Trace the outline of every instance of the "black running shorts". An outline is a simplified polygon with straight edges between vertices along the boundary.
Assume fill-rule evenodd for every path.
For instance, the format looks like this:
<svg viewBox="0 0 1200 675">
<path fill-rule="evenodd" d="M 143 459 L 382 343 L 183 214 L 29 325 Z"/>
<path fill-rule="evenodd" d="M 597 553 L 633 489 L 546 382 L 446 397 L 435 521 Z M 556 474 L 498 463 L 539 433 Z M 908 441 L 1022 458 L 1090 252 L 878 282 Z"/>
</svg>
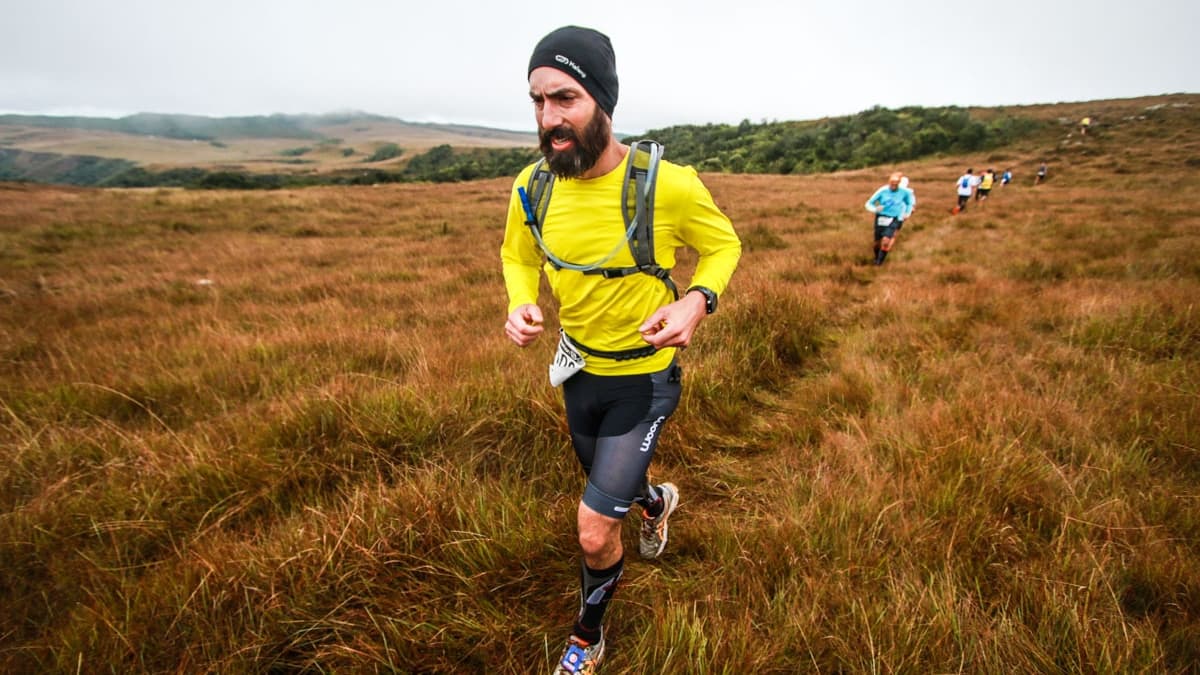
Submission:
<svg viewBox="0 0 1200 675">
<path fill-rule="evenodd" d="M 615 518 L 622 518 L 634 500 L 645 493 L 647 472 L 665 422 L 677 407 L 681 392 L 681 368 L 673 362 L 668 368 L 652 374 L 603 376 L 581 371 L 562 383 L 568 425 L 577 457 L 588 479 L 582 501 L 595 512 Z"/>
<path fill-rule="evenodd" d="M 890 238 L 894 237 L 896 232 L 899 228 L 901 222 L 899 218 L 883 216 L 878 213 L 875 218 L 874 235 L 874 239 L 877 241 L 883 238 Z"/>
</svg>

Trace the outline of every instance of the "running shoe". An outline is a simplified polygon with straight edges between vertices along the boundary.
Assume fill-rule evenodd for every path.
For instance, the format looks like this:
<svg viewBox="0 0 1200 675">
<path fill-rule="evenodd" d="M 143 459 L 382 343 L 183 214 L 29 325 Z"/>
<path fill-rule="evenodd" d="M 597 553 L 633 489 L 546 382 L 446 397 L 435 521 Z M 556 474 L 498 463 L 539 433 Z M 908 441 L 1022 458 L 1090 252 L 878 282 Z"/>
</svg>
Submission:
<svg viewBox="0 0 1200 675">
<path fill-rule="evenodd" d="M 644 514 L 641 526 L 639 542 L 639 552 L 642 558 L 649 559 L 654 559 L 660 556 L 666 547 L 668 536 L 668 520 L 673 511 L 677 508 L 679 500 L 679 489 L 672 483 L 666 482 L 658 486 L 664 505 L 662 513 L 657 517 L 649 517 Z"/>
<path fill-rule="evenodd" d="M 600 639 L 595 643 L 590 645 L 574 635 L 570 637 L 553 675 L 594 675 L 603 657 L 604 647 L 604 638 L 602 633 Z"/>
</svg>

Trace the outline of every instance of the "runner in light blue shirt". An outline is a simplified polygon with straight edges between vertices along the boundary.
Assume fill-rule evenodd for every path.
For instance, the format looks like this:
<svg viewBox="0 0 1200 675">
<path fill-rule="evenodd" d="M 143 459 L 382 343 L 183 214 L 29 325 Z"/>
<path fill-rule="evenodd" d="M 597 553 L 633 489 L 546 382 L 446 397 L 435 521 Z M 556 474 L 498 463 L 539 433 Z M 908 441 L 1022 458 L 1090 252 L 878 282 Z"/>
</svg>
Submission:
<svg viewBox="0 0 1200 675">
<path fill-rule="evenodd" d="M 888 184 L 878 189 L 865 204 L 866 210 L 874 214 L 874 237 L 875 265 L 882 265 L 893 244 L 896 232 L 902 223 L 912 212 L 914 205 L 914 193 L 909 189 L 899 187 L 903 176 L 901 172 L 894 172 L 889 178 Z"/>
</svg>

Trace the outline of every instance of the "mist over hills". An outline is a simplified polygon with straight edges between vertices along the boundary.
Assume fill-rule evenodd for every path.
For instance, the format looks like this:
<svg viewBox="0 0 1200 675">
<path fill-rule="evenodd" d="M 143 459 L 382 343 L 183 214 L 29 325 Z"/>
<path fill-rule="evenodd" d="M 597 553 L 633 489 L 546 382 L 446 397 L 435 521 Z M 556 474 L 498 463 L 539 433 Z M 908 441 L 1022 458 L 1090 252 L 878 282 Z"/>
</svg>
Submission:
<svg viewBox="0 0 1200 675">
<path fill-rule="evenodd" d="M 172 114 L 140 113 L 119 118 L 83 117 L 74 116 L 62 117 L 34 115 L 0 115 L 0 124 L 20 125 L 34 127 L 104 131 L 188 140 L 211 140 L 221 137 L 257 137 L 318 138 L 320 134 L 303 126 L 301 118 L 280 115 L 220 118 Z"/>
<path fill-rule="evenodd" d="M 186 140 L 209 140 L 247 138 L 273 138 L 328 139 L 331 131 L 342 125 L 353 124 L 385 124 L 411 128 L 416 132 L 439 132 L 477 138 L 502 139 L 525 142 L 531 134 L 459 124 L 417 123 L 359 111 L 346 111 L 322 114 L 276 114 L 260 116 L 211 117 L 185 114 L 139 113 L 119 118 L 34 115 L 0 115 L 0 126 L 14 126 L 91 131 L 103 131 Z"/>
</svg>

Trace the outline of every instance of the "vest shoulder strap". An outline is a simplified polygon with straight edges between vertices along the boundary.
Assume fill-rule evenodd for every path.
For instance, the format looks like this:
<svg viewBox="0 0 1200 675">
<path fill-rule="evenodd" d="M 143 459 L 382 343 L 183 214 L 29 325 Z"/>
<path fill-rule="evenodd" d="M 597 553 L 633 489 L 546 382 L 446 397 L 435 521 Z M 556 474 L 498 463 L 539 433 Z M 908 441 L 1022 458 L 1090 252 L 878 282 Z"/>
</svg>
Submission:
<svg viewBox="0 0 1200 675">
<path fill-rule="evenodd" d="M 662 280 L 677 300 L 679 291 L 670 276 L 670 270 L 657 265 L 654 249 L 654 201 L 658 168 L 663 154 L 663 145 L 651 140 L 639 140 L 632 143 L 628 154 L 621 197 L 622 210 L 626 233 L 626 240 L 635 262 L 634 267 L 604 267 L 603 263 L 612 257 L 593 265 L 578 265 L 562 261 L 546 248 L 541 237 L 541 231 L 553 191 L 555 176 L 545 165 L 545 158 L 539 159 L 528 180 L 526 190 L 529 200 L 529 217 L 527 221 L 549 262 L 557 268 L 575 269 L 585 274 L 599 274 L 607 278 L 617 278 L 636 273 L 645 273 Z"/>
</svg>

